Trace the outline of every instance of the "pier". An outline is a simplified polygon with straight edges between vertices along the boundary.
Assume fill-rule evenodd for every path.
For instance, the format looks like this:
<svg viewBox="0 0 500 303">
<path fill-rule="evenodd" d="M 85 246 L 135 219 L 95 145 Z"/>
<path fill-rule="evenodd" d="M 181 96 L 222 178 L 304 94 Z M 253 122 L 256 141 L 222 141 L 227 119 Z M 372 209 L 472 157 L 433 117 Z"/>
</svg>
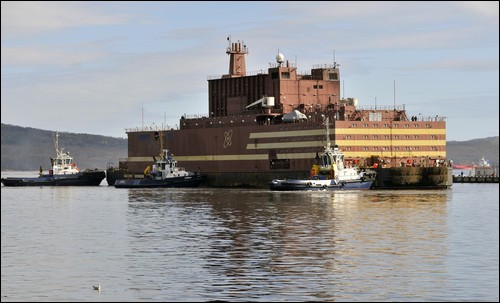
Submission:
<svg viewBox="0 0 500 303">
<path fill-rule="evenodd" d="M 497 176 L 462 176 L 458 175 L 460 176 L 453 176 L 453 183 L 499 183 L 499 177 Z"/>
</svg>

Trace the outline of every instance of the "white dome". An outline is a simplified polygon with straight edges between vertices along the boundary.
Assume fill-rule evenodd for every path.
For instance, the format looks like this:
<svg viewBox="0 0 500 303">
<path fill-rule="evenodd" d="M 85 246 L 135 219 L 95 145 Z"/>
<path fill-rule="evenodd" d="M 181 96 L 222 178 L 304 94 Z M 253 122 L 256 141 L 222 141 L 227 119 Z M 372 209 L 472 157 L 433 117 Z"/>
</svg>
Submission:
<svg viewBox="0 0 500 303">
<path fill-rule="evenodd" d="M 276 61 L 279 63 L 283 63 L 285 59 L 284 55 L 280 53 L 278 53 L 276 57 Z"/>
</svg>

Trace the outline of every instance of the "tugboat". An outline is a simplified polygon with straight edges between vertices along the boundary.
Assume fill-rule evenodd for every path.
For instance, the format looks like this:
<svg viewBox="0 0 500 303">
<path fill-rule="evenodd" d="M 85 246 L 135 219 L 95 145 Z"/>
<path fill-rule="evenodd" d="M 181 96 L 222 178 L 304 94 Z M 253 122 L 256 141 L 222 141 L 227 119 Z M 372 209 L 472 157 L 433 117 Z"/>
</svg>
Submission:
<svg viewBox="0 0 500 303">
<path fill-rule="evenodd" d="M 366 190 L 371 188 L 376 176 L 376 172 L 372 170 L 362 170 L 349 161 L 346 166 L 344 162 L 344 153 L 340 151 L 337 144 L 332 150 L 329 138 L 329 120 L 327 116 L 325 120 L 326 130 L 326 136 L 327 144 L 322 154 L 316 156 L 316 163 L 311 167 L 310 178 L 304 179 L 274 179 L 268 185 L 271 190 L 289 191 L 292 190 Z"/>
<path fill-rule="evenodd" d="M 73 159 L 70 155 L 68 151 L 64 151 L 64 148 L 59 148 L 58 141 L 58 133 L 56 132 L 54 144 L 55 144 L 56 156 L 55 158 L 50 158 L 51 162 L 51 168 L 48 174 L 44 174 L 41 166 L 40 169 L 39 177 L 22 177 L 18 178 L 10 177 L 1 179 L 1 183 L 5 186 L 99 186 L 102 181 L 105 177 L 105 171 L 95 170 L 89 170 L 81 171 L 77 166 Z"/>
<path fill-rule="evenodd" d="M 177 161 L 172 156 L 167 149 L 163 149 L 159 159 L 153 166 L 149 166 L 145 169 L 144 174 L 141 178 L 122 179 L 116 180 L 114 184 L 115 188 L 148 188 L 171 187 L 198 187 L 203 180 L 203 176 L 197 173 L 189 172 L 182 168 L 177 166 Z"/>
</svg>

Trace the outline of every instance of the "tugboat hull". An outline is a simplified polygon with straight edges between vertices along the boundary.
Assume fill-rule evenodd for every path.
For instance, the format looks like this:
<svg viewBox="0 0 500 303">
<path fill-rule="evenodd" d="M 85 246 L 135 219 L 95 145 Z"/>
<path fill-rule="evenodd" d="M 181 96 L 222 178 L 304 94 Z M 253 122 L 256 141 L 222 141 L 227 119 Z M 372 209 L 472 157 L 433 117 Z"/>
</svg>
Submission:
<svg viewBox="0 0 500 303">
<path fill-rule="evenodd" d="M 203 179 L 200 175 L 193 175 L 195 176 L 176 177 L 165 179 L 125 179 L 117 180 L 114 183 L 115 188 L 160 188 L 183 187 L 198 187 Z"/>
<path fill-rule="evenodd" d="M 4 186 L 99 186 L 102 181 L 105 177 L 105 171 L 85 171 L 77 174 L 61 175 L 44 175 L 39 177 L 27 178 L 14 178 L 10 177 L 6 178 L 2 178 L 1 181 Z"/>
<path fill-rule="evenodd" d="M 371 188 L 373 181 L 352 182 L 346 183 L 341 183 L 337 184 L 329 181 L 333 180 L 325 180 L 329 182 L 319 182 L 316 180 L 274 180 L 269 183 L 269 189 L 276 191 L 289 191 L 318 190 L 367 190 Z"/>
</svg>

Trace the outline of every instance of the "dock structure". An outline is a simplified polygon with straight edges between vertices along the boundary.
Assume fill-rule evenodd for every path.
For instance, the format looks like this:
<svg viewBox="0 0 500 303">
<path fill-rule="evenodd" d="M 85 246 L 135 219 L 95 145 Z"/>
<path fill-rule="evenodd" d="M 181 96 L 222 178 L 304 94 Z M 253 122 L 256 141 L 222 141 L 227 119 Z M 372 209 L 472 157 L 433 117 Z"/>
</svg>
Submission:
<svg viewBox="0 0 500 303">
<path fill-rule="evenodd" d="M 462 165 L 454 166 L 454 168 L 461 169 L 461 173 L 458 175 L 453 175 L 453 183 L 499 183 L 498 166 L 490 164 L 484 157 L 482 157 L 478 166 L 474 165 Z M 468 171 L 468 176 L 464 176 L 464 168 Z"/>
<path fill-rule="evenodd" d="M 499 177 L 497 176 L 462 176 L 458 175 L 460 176 L 453 176 L 453 183 L 499 183 Z"/>
</svg>

